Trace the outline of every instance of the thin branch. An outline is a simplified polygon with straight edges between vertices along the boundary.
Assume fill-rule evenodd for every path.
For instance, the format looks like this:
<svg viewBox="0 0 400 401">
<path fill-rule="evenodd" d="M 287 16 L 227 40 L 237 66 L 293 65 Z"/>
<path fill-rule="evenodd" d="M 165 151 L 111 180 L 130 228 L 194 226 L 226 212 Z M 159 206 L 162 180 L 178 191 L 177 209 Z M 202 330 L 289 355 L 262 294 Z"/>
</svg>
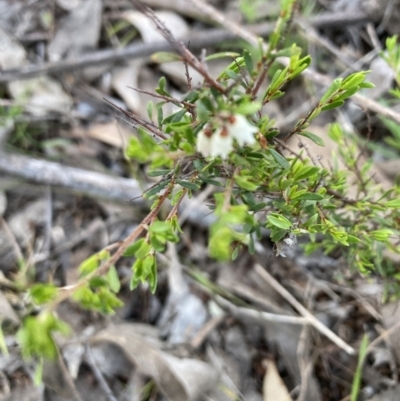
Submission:
<svg viewBox="0 0 400 401">
<path fill-rule="evenodd" d="M 90 347 L 91 346 L 86 346 L 86 361 L 89 365 L 99 385 L 103 391 L 108 401 L 118 401 L 105 379 L 103 374 L 97 365 L 97 364 L 94 358 L 93 353 Z"/>
<path fill-rule="evenodd" d="M 147 121 L 136 115 L 131 112 L 127 111 L 105 98 L 103 100 L 116 109 L 132 120 L 134 121 L 134 123 L 144 128 L 152 133 L 156 136 L 164 140 L 167 139 L 167 138 L 162 131 L 158 129 L 155 125 Z"/>
<path fill-rule="evenodd" d="M 333 332 L 310 313 L 301 303 L 297 301 L 293 295 L 289 293 L 286 289 L 259 264 L 255 264 L 255 270 L 260 277 L 267 283 L 273 287 L 277 292 L 299 312 L 303 317 L 307 318 L 312 325 L 322 334 L 323 334 L 338 346 L 351 355 L 355 354 L 354 348 L 349 345 L 345 342 Z"/>
<path fill-rule="evenodd" d="M 217 295 L 215 298 L 216 302 L 222 307 L 230 311 L 234 316 L 245 317 L 257 320 L 258 321 L 279 323 L 299 325 L 306 325 L 311 324 L 310 319 L 306 317 L 302 317 L 287 315 L 283 315 L 261 311 L 254 309 L 242 307 L 237 306 L 222 297 Z"/>
<path fill-rule="evenodd" d="M 184 44 L 183 42 L 176 39 L 171 32 L 166 26 L 163 21 L 160 20 L 154 12 L 154 11 L 138 0 L 131 0 L 132 3 L 145 15 L 151 20 L 153 21 L 157 28 L 160 32 L 168 41 L 173 47 L 181 56 L 184 62 L 185 62 L 201 74 L 206 82 L 212 87 L 218 90 L 220 93 L 225 94 L 225 88 L 211 76 L 206 67 Z"/>
</svg>

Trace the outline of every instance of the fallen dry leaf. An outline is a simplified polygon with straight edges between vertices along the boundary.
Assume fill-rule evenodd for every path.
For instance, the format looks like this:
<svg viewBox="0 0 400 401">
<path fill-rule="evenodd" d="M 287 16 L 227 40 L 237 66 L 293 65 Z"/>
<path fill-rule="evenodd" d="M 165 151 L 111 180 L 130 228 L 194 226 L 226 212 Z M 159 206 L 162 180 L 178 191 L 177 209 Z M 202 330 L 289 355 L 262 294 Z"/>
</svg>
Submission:
<svg viewBox="0 0 400 401">
<path fill-rule="evenodd" d="M 142 13 L 130 10 L 123 14 L 123 18 L 133 25 L 139 31 L 142 38 L 145 43 L 149 43 L 167 41 L 156 27 L 153 21 L 152 21 Z M 154 13 L 159 20 L 164 23 L 175 39 L 185 38 L 190 32 L 189 28 L 185 20 L 175 13 L 167 11 L 160 11 Z"/>
<path fill-rule="evenodd" d="M 210 389 L 214 387 L 218 380 L 218 374 L 212 366 L 202 361 L 187 358 L 181 359 L 161 351 L 140 336 L 134 324 L 122 324 L 111 326 L 100 332 L 91 340 L 91 345 L 93 349 L 100 347 L 104 344 L 112 344 L 120 348 L 128 360 L 142 373 L 154 379 L 158 385 L 160 390 L 170 399 L 174 401 L 183 401 L 194 400 L 202 394 L 206 393 Z"/>
<path fill-rule="evenodd" d="M 264 364 L 266 368 L 266 373 L 264 378 L 263 387 L 263 401 L 293 401 L 283 381 L 278 372 L 275 362 L 271 360 L 265 360 Z"/>
</svg>

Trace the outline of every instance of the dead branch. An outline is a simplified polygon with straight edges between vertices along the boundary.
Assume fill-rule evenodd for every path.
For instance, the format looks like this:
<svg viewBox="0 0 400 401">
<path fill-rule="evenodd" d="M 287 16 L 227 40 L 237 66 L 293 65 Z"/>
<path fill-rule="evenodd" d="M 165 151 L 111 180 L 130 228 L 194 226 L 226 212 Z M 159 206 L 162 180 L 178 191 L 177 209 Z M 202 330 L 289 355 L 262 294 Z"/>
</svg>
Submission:
<svg viewBox="0 0 400 401">
<path fill-rule="evenodd" d="M 151 44 L 139 43 L 120 49 L 108 49 L 94 52 L 75 58 L 53 63 L 45 63 L 38 65 L 31 64 L 20 69 L 6 70 L 0 72 L 0 82 L 7 82 L 47 74 L 54 74 L 77 70 L 87 67 L 109 63 L 113 64 L 124 60 L 148 57 L 154 53 L 160 51 L 169 51 L 174 48 L 171 44 L 163 42 L 158 42 Z M 368 21 L 368 17 L 362 13 L 337 13 L 333 14 L 327 13 L 309 19 L 308 23 L 316 28 L 322 27 L 347 26 L 353 26 L 359 24 L 363 24 Z M 221 42 L 237 40 L 237 36 L 233 33 L 229 32 L 224 29 L 209 29 L 205 31 L 195 32 L 187 38 L 187 42 L 190 42 L 191 49 L 200 49 L 204 47 L 216 45 Z M 274 30 L 274 23 L 263 23 L 244 27 L 247 31 L 259 36 L 267 36 Z"/>
<path fill-rule="evenodd" d="M 121 202 L 126 202 L 131 199 L 137 197 L 136 203 L 144 203 L 141 197 L 142 190 L 136 180 L 110 176 L 100 173 L 62 165 L 58 163 L 5 152 L 0 150 L 0 171 L 12 175 L 20 177 L 38 184 L 64 187 L 72 190 L 78 192 L 101 198 L 117 200 Z"/>
</svg>

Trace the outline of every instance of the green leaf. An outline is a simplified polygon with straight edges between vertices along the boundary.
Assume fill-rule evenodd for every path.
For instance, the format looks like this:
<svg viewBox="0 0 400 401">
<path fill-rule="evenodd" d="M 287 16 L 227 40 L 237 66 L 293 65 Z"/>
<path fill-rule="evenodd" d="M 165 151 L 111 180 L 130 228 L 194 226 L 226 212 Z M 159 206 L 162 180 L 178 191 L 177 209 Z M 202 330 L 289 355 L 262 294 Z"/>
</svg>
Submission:
<svg viewBox="0 0 400 401">
<path fill-rule="evenodd" d="M 285 92 L 281 91 L 277 90 L 279 91 L 276 91 L 270 99 L 270 101 L 278 99 L 284 96 L 285 94 Z"/>
<path fill-rule="evenodd" d="M 156 290 L 157 286 L 158 277 L 157 266 L 157 261 L 155 256 L 153 256 L 153 262 L 151 268 L 151 270 L 149 274 L 148 279 L 150 287 L 150 291 L 154 294 Z"/>
<path fill-rule="evenodd" d="M 361 342 L 356 370 L 354 376 L 351 390 L 350 401 L 357 401 L 358 399 L 362 378 L 362 373 L 365 359 L 367 355 L 367 351 L 369 342 L 369 338 L 367 334 L 364 334 Z"/>
<path fill-rule="evenodd" d="M 113 264 L 107 273 L 107 280 L 111 290 L 112 291 L 116 293 L 118 293 L 120 289 L 121 285 L 119 278 L 118 273 L 114 265 Z"/>
<path fill-rule="evenodd" d="M 106 278 L 101 276 L 95 276 L 89 280 L 89 285 L 91 289 L 94 289 L 106 286 L 108 285 Z"/>
<path fill-rule="evenodd" d="M 317 174 L 321 170 L 319 167 L 313 166 L 303 166 L 302 168 L 297 171 L 293 174 L 293 178 L 297 181 L 303 180 Z"/>
<path fill-rule="evenodd" d="M 153 113 L 154 105 L 152 101 L 149 101 L 147 107 L 147 113 L 150 120 L 151 122 L 153 115 Z"/>
<path fill-rule="evenodd" d="M 83 261 L 79 267 L 79 271 L 81 276 L 82 277 L 86 276 L 97 270 L 97 269 L 101 262 L 109 257 L 109 252 L 105 250 L 103 250 L 93 255 L 84 261 Z"/>
<path fill-rule="evenodd" d="M 330 110 L 335 108 L 340 107 L 344 104 L 344 101 L 342 100 L 338 100 L 340 101 L 335 101 L 331 103 L 329 103 L 322 107 L 321 110 L 324 111 Z"/>
<path fill-rule="evenodd" d="M 243 55 L 245 62 L 246 67 L 250 75 L 253 71 L 254 67 L 251 55 L 249 51 L 245 50 L 244 49 Z"/>
<path fill-rule="evenodd" d="M 368 89 L 373 88 L 376 86 L 372 83 L 368 82 L 363 82 L 359 84 L 359 88 L 362 89 Z"/>
<path fill-rule="evenodd" d="M 171 62 L 178 61 L 181 59 L 179 55 L 175 53 L 169 52 L 157 52 L 152 54 L 150 58 L 153 63 L 155 63 L 159 64 Z M 162 86 L 162 90 L 166 89 L 165 88 L 165 84 L 163 81 Z M 161 84 L 158 85 L 161 87 Z"/>
<path fill-rule="evenodd" d="M 270 154 L 271 154 L 276 161 L 286 170 L 290 169 L 290 165 L 286 158 L 281 155 L 273 149 L 269 149 Z"/>
<path fill-rule="evenodd" d="M 155 252 L 162 252 L 165 250 L 166 238 L 164 237 L 161 238 L 160 236 L 156 235 L 152 235 L 150 239 L 151 245 Z"/>
<path fill-rule="evenodd" d="M 256 212 L 261 210 L 265 208 L 268 204 L 269 203 L 263 202 L 256 204 L 250 207 L 249 208 L 250 211 Z"/>
<path fill-rule="evenodd" d="M 361 239 L 357 237 L 350 235 L 348 235 L 347 240 L 349 244 L 356 244 L 361 242 Z"/>
<path fill-rule="evenodd" d="M 188 189 L 196 191 L 196 190 L 200 189 L 200 185 L 195 183 L 190 182 L 181 180 L 177 180 L 177 183 L 183 187 Z"/>
<path fill-rule="evenodd" d="M 168 185 L 170 181 L 169 180 L 165 180 L 163 181 L 146 192 L 144 193 L 143 197 L 147 198 L 151 198 L 153 196 L 157 194 Z"/>
<path fill-rule="evenodd" d="M 365 78 L 367 71 L 363 71 L 361 72 L 356 72 L 350 75 L 344 79 L 342 83 L 341 88 L 347 90 L 351 88 L 355 87 L 362 83 L 365 79 Z"/>
<path fill-rule="evenodd" d="M 58 289 L 55 285 L 51 284 L 47 284 L 39 283 L 38 284 L 34 284 L 30 289 L 29 291 L 30 295 L 35 303 L 39 305 L 47 303 L 55 299 L 58 294 Z"/>
<path fill-rule="evenodd" d="M 143 273 L 143 259 L 137 259 L 133 265 L 132 268 L 133 273 L 132 276 L 130 284 L 130 290 L 132 290 L 136 288 L 140 281 Z"/>
<path fill-rule="evenodd" d="M 302 131 L 297 134 L 303 136 L 309 139 L 315 143 L 320 146 L 324 146 L 325 145 L 323 140 L 319 136 L 307 131 Z"/>
<path fill-rule="evenodd" d="M 145 257 L 151 250 L 151 245 L 145 241 L 144 240 L 140 247 L 136 252 L 135 254 L 136 258 L 141 259 Z"/>
<path fill-rule="evenodd" d="M 48 359 L 55 359 L 58 354 L 57 346 L 53 339 L 53 334 L 58 331 L 62 334 L 68 334 L 70 330 L 68 325 L 55 317 L 54 315 L 49 312 L 42 312 L 36 316 L 29 316 L 24 319 L 22 328 L 17 332 L 17 338 L 21 346 L 24 357 L 29 358 L 34 356 L 47 358 Z"/>
<path fill-rule="evenodd" d="M 228 227 L 222 227 L 215 232 L 209 239 L 209 253 L 212 258 L 222 261 L 230 259 L 232 250 L 231 249 L 231 243 L 234 237 L 232 230 Z"/>
<path fill-rule="evenodd" d="M 161 169 L 159 170 L 151 170 L 148 172 L 148 176 L 151 177 L 164 176 L 170 173 L 172 171 L 169 169 Z"/>
<path fill-rule="evenodd" d="M 159 80 L 158 85 L 158 89 L 159 87 L 160 92 L 165 93 L 166 79 L 163 75 Z"/>
<path fill-rule="evenodd" d="M 270 213 L 267 217 L 268 222 L 274 226 L 284 230 L 288 230 L 292 227 L 292 223 L 285 217 L 276 213 Z"/>
<path fill-rule="evenodd" d="M 238 186 L 248 191 L 255 191 L 259 186 L 259 185 L 253 182 L 251 182 L 254 178 L 251 176 L 239 176 L 237 174 L 234 178 L 234 179 Z"/>
<path fill-rule="evenodd" d="M 172 114 L 167 117 L 162 121 L 162 125 L 173 123 L 180 122 L 187 112 L 188 111 L 184 108 L 185 109 L 180 110 L 175 113 Z"/>
<path fill-rule="evenodd" d="M 167 233 L 171 231 L 171 227 L 170 223 L 166 221 L 162 221 L 156 220 L 150 225 L 149 230 L 150 233 L 154 233 L 163 234 Z"/>
<path fill-rule="evenodd" d="M 98 290 L 99 304 L 98 310 L 103 313 L 109 314 L 113 314 L 115 313 L 115 309 L 124 306 L 124 303 L 114 294 L 107 288 L 103 287 Z"/>
<path fill-rule="evenodd" d="M 255 113 L 260 110 L 262 106 L 261 102 L 252 101 L 250 102 L 245 102 L 241 104 L 235 109 L 235 113 L 237 114 L 246 115 L 250 115 Z"/>
<path fill-rule="evenodd" d="M 386 242 L 393 233 L 393 231 L 389 229 L 379 229 L 381 230 L 377 230 L 369 232 L 369 236 L 378 241 L 382 242 Z"/>
<path fill-rule="evenodd" d="M 342 79 L 340 78 L 334 80 L 323 96 L 320 101 L 320 105 L 322 105 L 328 101 L 333 94 L 340 89 L 342 81 Z"/>
<path fill-rule="evenodd" d="M 298 196 L 294 195 L 291 199 L 296 200 L 304 200 L 319 201 L 324 199 L 324 197 L 319 194 L 311 192 L 307 192 Z"/>
<path fill-rule="evenodd" d="M 393 199 L 384 203 L 384 207 L 385 206 L 389 208 L 400 208 L 400 198 L 396 199 Z"/>
<path fill-rule="evenodd" d="M 239 57 L 240 55 L 239 53 L 226 51 L 226 52 L 213 53 L 205 58 L 206 61 L 222 58 L 227 58 L 225 57 L 234 58 Z"/>
<path fill-rule="evenodd" d="M 123 256 L 127 257 L 134 256 L 139 248 L 141 247 L 145 240 L 144 238 L 141 238 L 133 244 L 128 247 L 124 253 Z"/>
</svg>

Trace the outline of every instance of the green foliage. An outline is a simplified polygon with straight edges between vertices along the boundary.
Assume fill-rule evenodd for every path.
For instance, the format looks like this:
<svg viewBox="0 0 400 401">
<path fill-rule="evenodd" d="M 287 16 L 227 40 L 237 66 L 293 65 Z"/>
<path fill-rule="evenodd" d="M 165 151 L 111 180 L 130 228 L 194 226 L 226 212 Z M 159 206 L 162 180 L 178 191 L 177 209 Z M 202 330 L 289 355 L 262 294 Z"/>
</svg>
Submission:
<svg viewBox="0 0 400 401">
<path fill-rule="evenodd" d="M 29 291 L 33 301 L 35 304 L 39 305 L 47 303 L 55 299 L 58 294 L 58 288 L 55 286 L 51 284 L 44 284 L 40 283 L 32 286 Z"/>
<path fill-rule="evenodd" d="M 23 325 L 18 334 L 18 339 L 21 345 L 24 357 L 28 358 L 34 356 L 44 357 L 50 359 L 56 358 L 58 354 L 57 347 L 52 336 L 55 332 L 59 332 L 62 334 L 69 334 L 69 327 L 62 321 L 55 317 L 55 315 L 49 312 L 43 312 L 36 316 L 29 316 L 24 319 Z"/>
</svg>

